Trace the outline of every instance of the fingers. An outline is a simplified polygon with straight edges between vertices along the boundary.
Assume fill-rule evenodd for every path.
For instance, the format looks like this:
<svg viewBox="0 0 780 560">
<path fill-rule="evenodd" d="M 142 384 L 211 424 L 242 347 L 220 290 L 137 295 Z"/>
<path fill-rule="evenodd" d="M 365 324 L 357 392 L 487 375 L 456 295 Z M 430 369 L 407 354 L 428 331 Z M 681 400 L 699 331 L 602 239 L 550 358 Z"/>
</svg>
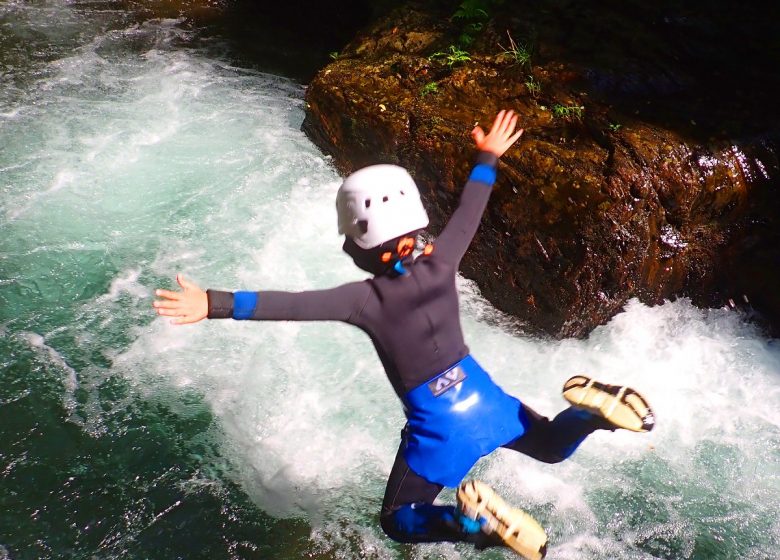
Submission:
<svg viewBox="0 0 780 560">
<path fill-rule="evenodd" d="M 512 135 L 516 128 L 518 120 L 518 115 L 511 110 L 502 110 L 497 114 L 490 131 L 489 136 L 501 139 L 509 139 Z M 472 136 L 474 133 L 472 130 Z"/>
<path fill-rule="evenodd" d="M 203 318 L 196 313 L 196 312 L 190 309 L 174 308 L 166 308 L 155 306 L 158 315 L 168 317 L 172 317 L 176 318 L 171 321 L 174 324 L 185 324 L 197 322 Z"/>
<path fill-rule="evenodd" d="M 162 299 L 154 300 L 152 305 L 158 315 L 175 318 L 171 321 L 175 325 L 194 323 L 208 317 L 208 297 L 206 292 L 202 290 L 194 283 L 184 278 L 183 274 L 176 274 L 176 281 L 183 291 L 175 291 L 160 289 L 155 290 L 155 295 Z"/>
<path fill-rule="evenodd" d="M 180 308 L 182 304 L 180 301 L 172 300 L 155 300 L 153 303 L 153 307 L 160 309 L 175 309 Z"/>
<path fill-rule="evenodd" d="M 514 114 L 512 114 L 509 125 L 506 131 L 507 135 L 508 136 L 512 135 L 516 128 L 518 120 L 518 115 Z"/>
<path fill-rule="evenodd" d="M 472 130 L 471 134 L 478 148 L 482 151 L 486 151 L 492 153 L 500 158 L 523 134 L 523 128 L 516 131 L 519 117 L 513 110 L 500 110 L 493 123 L 489 133 L 485 135 L 481 128 L 477 126 Z"/>
<path fill-rule="evenodd" d="M 188 280 L 186 280 L 182 274 L 177 274 L 176 279 L 178 284 L 185 290 L 192 289 L 199 290 L 200 288 L 194 283 Z"/>
<path fill-rule="evenodd" d="M 181 300 L 185 295 L 184 293 L 161 289 L 156 289 L 155 295 L 171 300 Z M 176 281 L 183 290 L 192 290 L 201 291 L 198 285 L 186 279 L 180 274 L 176 274 Z"/>
<path fill-rule="evenodd" d="M 491 127 L 490 134 L 497 133 L 501 127 L 507 110 L 501 110 L 495 118 L 493 123 Z"/>
<path fill-rule="evenodd" d="M 153 305 L 158 315 L 164 316 L 181 317 L 193 314 L 193 312 L 191 308 L 187 306 L 176 303 L 163 304 L 162 302 L 154 302 Z"/>
<path fill-rule="evenodd" d="M 168 290 L 159 289 L 155 291 L 155 295 L 165 298 L 169 300 L 175 300 L 177 301 L 182 299 L 183 294 L 180 292 L 176 292 Z"/>
<path fill-rule="evenodd" d="M 156 311 L 158 315 L 165 316 L 180 316 L 184 314 L 180 309 L 174 308 L 164 308 L 156 307 Z"/>
<path fill-rule="evenodd" d="M 525 130 L 521 128 L 513 135 L 507 141 L 510 146 L 516 142 L 522 135 L 524 131 Z"/>
<path fill-rule="evenodd" d="M 480 147 L 484 141 L 485 137 L 485 134 L 483 130 L 480 126 L 476 126 L 471 133 L 472 137 L 474 140 L 477 147 Z"/>
<path fill-rule="evenodd" d="M 499 131 L 500 136 L 504 138 L 511 136 L 516 127 L 518 117 L 512 110 L 507 111 L 505 115 Z"/>
</svg>

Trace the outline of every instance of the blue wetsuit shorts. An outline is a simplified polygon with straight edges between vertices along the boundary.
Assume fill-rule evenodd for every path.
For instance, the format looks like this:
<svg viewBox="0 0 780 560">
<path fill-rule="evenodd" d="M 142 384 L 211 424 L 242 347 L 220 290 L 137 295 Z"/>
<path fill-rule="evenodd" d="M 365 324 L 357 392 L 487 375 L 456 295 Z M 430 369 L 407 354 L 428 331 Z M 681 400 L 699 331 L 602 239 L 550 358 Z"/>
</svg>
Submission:
<svg viewBox="0 0 780 560">
<path fill-rule="evenodd" d="M 523 435 L 526 430 L 521 420 L 521 402 L 503 391 L 471 356 L 467 356 L 447 370 L 408 392 L 405 399 L 407 421 L 404 456 L 410 468 L 431 482 L 455 488 L 479 458 Z"/>
</svg>

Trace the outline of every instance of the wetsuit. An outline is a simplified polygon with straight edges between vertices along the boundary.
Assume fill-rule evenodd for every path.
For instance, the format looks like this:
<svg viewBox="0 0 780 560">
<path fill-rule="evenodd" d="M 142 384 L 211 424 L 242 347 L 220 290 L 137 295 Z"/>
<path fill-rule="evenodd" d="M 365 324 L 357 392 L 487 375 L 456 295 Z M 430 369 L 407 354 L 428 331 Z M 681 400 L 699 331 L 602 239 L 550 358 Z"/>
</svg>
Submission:
<svg viewBox="0 0 780 560">
<path fill-rule="evenodd" d="M 472 529 L 461 530 L 454 507 L 431 505 L 445 484 L 452 487 L 477 458 L 500 446 L 516 450 L 546 462 L 557 462 L 569 456 L 585 437 L 600 426 L 589 414 L 569 408 L 550 421 L 500 390 L 469 355 L 460 324 L 456 277 L 459 264 L 478 227 L 495 181 L 497 158 L 489 152 L 480 152 L 459 204 L 448 223 L 436 240 L 432 254 L 404 258 L 395 272 L 329 289 L 300 292 L 261 291 L 257 292 L 227 292 L 208 290 L 208 317 L 259 320 L 337 320 L 357 326 L 369 335 L 395 391 L 404 404 L 409 422 L 402 433 L 402 442 L 389 478 L 381 513 L 382 527 L 389 536 L 403 542 L 478 540 Z M 469 402 L 458 401 L 457 390 L 466 387 L 479 402 L 480 391 L 487 390 L 498 400 L 507 427 L 501 434 L 487 435 L 486 446 L 466 453 L 466 464 L 453 473 L 439 475 L 448 450 L 436 445 L 449 437 L 434 433 L 426 440 L 426 419 L 432 417 L 446 430 L 447 418 L 437 417 L 436 406 L 443 400 L 434 395 L 436 380 L 442 385 L 444 398 L 453 398 L 453 410 L 466 409 Z M 442 452 L 433 465 L 427 465 L 425 458 L 429 448 Z M 460 456 L 460 445 L 470 445 L 468 438 L 462 439 L 450 456 Z M 489 426 L 495 419 L 490 412 L 490 417 L 478 419 L 477 424 Z M 456 389 L 447 392 L 448 375 Z"/>
</svg>

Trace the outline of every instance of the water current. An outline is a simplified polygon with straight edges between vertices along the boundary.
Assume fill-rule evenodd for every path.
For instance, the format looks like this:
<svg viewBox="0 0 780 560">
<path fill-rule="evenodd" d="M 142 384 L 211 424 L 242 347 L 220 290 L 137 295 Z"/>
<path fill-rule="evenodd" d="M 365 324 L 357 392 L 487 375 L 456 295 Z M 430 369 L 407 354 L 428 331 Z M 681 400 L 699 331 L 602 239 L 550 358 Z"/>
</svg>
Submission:
<svg viewBox="0 0 780 560">
<path fill-rule="evenodd" d="M 216 43 L 202 42 L 178 20 L 139 20 L 111 3 L 50 2 L 0 3 L 0 550 L 0 559 L 168 558 L 501 558 L 510 554 L 496 550 L 479 553 L 464 545 L 441 544 L 412 547 L 392 543 L 378 528 L 378 509 L 404 417 L 365 335 L 344 325 L 214 321 L 178 328 L 151 313 L 152 289 L 172 286 L 177 271 L 204 286 L 228 289 L 299 289 L 328 287 L 363 276 L 340 251 L 333 200 L 341 178 L 301 131 L 304 85 L 250 68 L 236 67 Z M 640 388 L 655 406 L 659 426 L 650 434 L 597 432 L 568 462 L 549 466 L 504 450 L 480 461 L 471 474 L 495 486 L 509 501 L 530 511 L 550 531 L 549 559 L 772 559 L 780 557 L 780 347 L 732 310 L 700 310 L 681 300 L 650 308 L 636 302 L 585 340 L 546 341 L 526 336 L 490 307 L 470 282 L 461 280 L 463 323 L 471 350 L 501 385 L 544 414 L 553 415 L 564 406 L 559 390 L 566 378 L 581 371 Z"/>
</svg>

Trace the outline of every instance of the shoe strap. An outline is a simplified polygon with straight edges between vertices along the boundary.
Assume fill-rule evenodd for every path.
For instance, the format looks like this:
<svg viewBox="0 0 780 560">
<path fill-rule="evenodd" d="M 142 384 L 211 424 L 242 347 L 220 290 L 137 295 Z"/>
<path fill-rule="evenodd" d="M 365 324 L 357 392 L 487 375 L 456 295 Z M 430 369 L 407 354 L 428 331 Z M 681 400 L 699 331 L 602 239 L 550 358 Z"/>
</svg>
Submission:
<svg viewBox="0 0 780 560">
<path fill-rule="evenodd" d="M 468 517 L 461 511 L 456 511 L 455 517 L 462 531 L 468 534 L 473 534 L 481 532 L 482 527 L 480 521 L 476 519 L 472 519 Z"/>
</svg>

